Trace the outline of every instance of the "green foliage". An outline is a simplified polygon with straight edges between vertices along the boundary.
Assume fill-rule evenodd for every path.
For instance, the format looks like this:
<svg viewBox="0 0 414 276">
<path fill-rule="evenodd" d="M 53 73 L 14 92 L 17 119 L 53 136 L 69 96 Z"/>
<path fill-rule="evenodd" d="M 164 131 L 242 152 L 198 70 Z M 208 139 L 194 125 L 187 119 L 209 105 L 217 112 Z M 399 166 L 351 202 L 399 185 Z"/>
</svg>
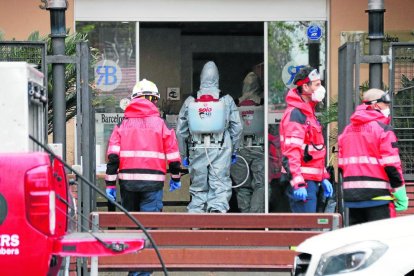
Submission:
<svg viewBox="0 0 414 276">
<path fill-rule="evenodd" d="M 361 95 L 361 100 L 362 98 L 362 93 L 367 91 L 369 88 L 369 81 L 367 80 L 363 82 L 359 87 Z M 384 83 L 382 83 L 382 90 L 386 91 L 390 88 Z"/>
<path fill-rule="evenodd" d="M 338 102 L 331 99 L 330 101 L 330 105 L 322 111 L 318 117 L 320 123 L 326 127 L 328 125 L 333 122 L 337 122 L 338 120 Z"/>
<path fill-rule="evenodd" d="M 413 78 L 410 80 L 406 75 L 402 74 L 401 79 L 401 83 L 404 88 L 406 88 L 414 86 L 414 78 Z"/>
</svg>

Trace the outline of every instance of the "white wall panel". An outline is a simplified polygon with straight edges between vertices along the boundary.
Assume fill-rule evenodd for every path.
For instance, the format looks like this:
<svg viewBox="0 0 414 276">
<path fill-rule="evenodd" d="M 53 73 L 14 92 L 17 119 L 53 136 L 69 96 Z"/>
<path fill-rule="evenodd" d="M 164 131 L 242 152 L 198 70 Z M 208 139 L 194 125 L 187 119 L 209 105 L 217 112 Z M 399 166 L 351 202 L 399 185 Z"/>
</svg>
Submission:
<svg viewBox="0 0 414 276">
<path fill-rule="evenodd" d="M 96 20 L 103 21 L 193 21 L 258 21 L 323 20 L 327 19 L 327 0 L 214 0 L 75 0 L 75 21 L 92 21 Z"/>
</svg>

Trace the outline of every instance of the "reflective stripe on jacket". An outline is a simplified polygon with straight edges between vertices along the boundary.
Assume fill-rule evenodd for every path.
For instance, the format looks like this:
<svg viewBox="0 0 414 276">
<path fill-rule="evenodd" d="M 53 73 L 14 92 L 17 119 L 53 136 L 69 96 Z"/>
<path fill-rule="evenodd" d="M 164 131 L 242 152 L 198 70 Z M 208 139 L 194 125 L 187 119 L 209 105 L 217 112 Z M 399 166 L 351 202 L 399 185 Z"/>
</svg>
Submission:
<svg viewBox="0 0 414 276">
<path fill-rule="evenodd" d="M 125 110 L 125 117 L 121 124 L 115 126 L 110 138 L 107 152 L 108 160 L 107 169 L 105 178 L 107 185 L 114 185 L 117 178 L 120 178 L 120 184 L 124 184 L 128 190 L 137 191 L 153 191 L 162 189 L 164 183 L 167 163 L 180 162 L 180 157 L 178 149 L 178 145 L 174 131 L 167 128 L 155 105 L 148 100 L 137 98 L 132 100 Z"/>
<path fill-rule="evenodd" d="M 283 115 L 280 125 L 280 138 L 282 154 L 282 173 L 287 173 L 290 177 L 290 184 L 293 186 L 304 183 L 307 180 L 321 181 L 329 176 L 325 168 L 325 163 L 326 149 L 322 131 L 322 127 L 318 121 L 314 113 L 315 103 L 311 102 L 308 103 L 304 102 L 298 93 L 297 89 L 291 89 L 288 93 L 286 99 L 288 106 Z M 307 152 L 307 158 L 305 158 L 305 152 Z"/>
<path fill-rule="evenodd" d="M 338 143 L 339 147 L 339 154 L 338 165 L 343 173 L 343 179 L 344 197 L 345 201 L 362 201 L 371 200 L 376 197 L 390 195 L 390 190 L 399 187 L 404 184 L 399 153 L 397 145 L 397 139 L 389 123 L 389 118 L 384 117 L 380 111 L 372 109 L 368 106 L 363 104 L 359 106 L 351 117 L 351 123 L 347 126 L 339 137 Z"/>
</svg>

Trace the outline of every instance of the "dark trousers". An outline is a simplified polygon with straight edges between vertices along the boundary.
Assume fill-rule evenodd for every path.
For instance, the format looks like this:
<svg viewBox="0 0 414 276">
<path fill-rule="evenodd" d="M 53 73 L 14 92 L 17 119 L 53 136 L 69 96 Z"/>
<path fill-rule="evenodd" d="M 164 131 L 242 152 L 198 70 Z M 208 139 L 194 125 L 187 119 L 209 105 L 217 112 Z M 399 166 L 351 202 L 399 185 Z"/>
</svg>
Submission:
<svg viewBox="0 0 414 276">
<path fill-rule="evenodd" d="M 163 206 L 162 200 L 163 196 L 163 190 L 154 191 L 150 192 L 134 192 L 125 190 L 121 184 L 121 202 L 123 207 L 129 211 L 154 212 L 159 212 L 162 210 Z M 127 276 L 147 276 L 151 275 L 151 272 L 146 272 L 130 271 Z"/>
<path fill-rule="evenodd" d="M 293 195 L 294 189 L 290 185 L 288 193 L 290 205 L 292 213 L 316 213 L 317 211 L 317 207 L 318 199 L 317 197 L 319 189 L 319 183 L 315 182 L 316 181 L 307 180 L 307 194 L 308 192 L 307 200 L 305 201 L 300 200 L 296 200 Z"/>
<path fill-rule="evenodd" d="M 290 186 L 290 182 L 281 182 L 280 179 L 272 179 L 270 183 L 269 184 L 270 188 L 269 207 L 269 212 L 281 212 L 290 213 L 291 211 L 290 207 L 289 198 L 287 194 L 287 192 Z"/>
<path fill-rule="evenodd" d="M 138 192 L 128 191 L 124 189 L 121 184 L 121 202 L 123 207 L 129 211 L 154 212 L 160 212 L 163 207 L 162 199 L 163 195 L 163 190 L 154 191 L 150 192 Z"/>
<path fill-rule="evenodd" d="M 390 212 L 390 207 L 389 203 L 384 205 L 377 206 L 373 207 L 361 208 L 349 208 L 349 226 L 353 225 L 383 219 L 389 218 L 391 217 Z"/>
</svg>

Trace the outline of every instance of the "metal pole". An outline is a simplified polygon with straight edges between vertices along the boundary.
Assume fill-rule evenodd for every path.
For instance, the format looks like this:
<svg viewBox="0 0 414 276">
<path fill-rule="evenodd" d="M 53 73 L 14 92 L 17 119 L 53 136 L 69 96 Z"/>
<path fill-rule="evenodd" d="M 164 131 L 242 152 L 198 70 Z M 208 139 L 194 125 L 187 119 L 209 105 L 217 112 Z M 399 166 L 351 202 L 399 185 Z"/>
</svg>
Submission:
<svg viewBox="0 0 414 276">
<path fill-rule="evenodd" d="M 62 144 L 62 159 L 66 161 L 66 115 L 65 82 L 65 63 L 52 63 L 53 94 L 53 142 Z M 57 56 L 65 56 L 65 40 L 66 36 L 65 13 L 67 6 L 65 0 L 49 0 L 46 7 L 50 12 L 51 33 L 52 55 Z"/>
<path fill-rule="evenodd" d="M 367 10 L 369 17 L 369 31 L 368 35 L 369 43 L 369 55 L 382 55 L 383 50 L 384 28 L 384 0 L 368 0 L 368 10 Z M 369 87 L 382 89 L 382 63 L 369 63 Z"/>
<path fill-rule="evenodd" d="M 320 43 L 319 39 L 317 40 L 310 40 L 309 38 L 308 43 L 308 49 L 309 65 L 314 68 L 319 70 L 320 62 Z"/>
</svg>

